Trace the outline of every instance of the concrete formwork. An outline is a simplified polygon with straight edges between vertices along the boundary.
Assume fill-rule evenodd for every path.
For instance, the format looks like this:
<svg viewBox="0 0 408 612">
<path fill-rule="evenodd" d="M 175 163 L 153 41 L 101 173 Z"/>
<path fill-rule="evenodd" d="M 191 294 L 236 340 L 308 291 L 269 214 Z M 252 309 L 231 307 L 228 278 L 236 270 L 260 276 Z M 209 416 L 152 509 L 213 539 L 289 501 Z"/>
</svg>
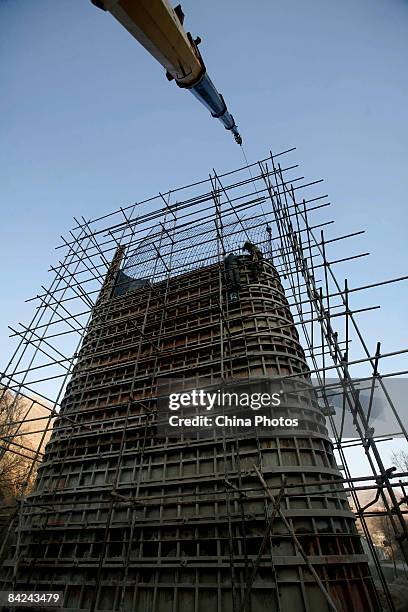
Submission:
<svg viewBox="0 0 408 612">
<path fill-rule="evenodd" d="M 346 495 L 338 490 L 341 478 L 321 411 L 316 402 L 292 410 L 302 423 L 296 433 L 280 433 L 269 438 L 215 436 L 193 440 L 157 437 L 157 382 L 168 376 L 216 385 L 227 380 L 246 381 L 298 376 L 308 381 L 307 363 L 277 271 L 267 260 L 255 267 L 248 256 L 239 257 L 241 284 L 238 300 L 229 301 L 229 283 L 222 263 L 210 265 L 157 282 L 143 283 L 127 292 L 115 290 L 122 252 L 117 252 L 94 311 L 42 463 L 20 525 L 19 560 L 5 562 L 6 582 L 15 574 L 14 589 L 64 590 L 64 610 L 117 610 L 141 612 L 193 611 L 240 612 L 247 592 L 247 612 L 283 611 L 310 612 L 331 610 L 327 592 L 339 612 L 363 609 L 374 612 L 380 608 Z M 258 465 L 270 491 L 277 496 L 284 475 L 292 493 L 282 496 L 280 507 L 291 528 L 277 515 L 269 533 L 264 534 L 273 507 L 253 468 Z M 319 578 L 320 584 L 299 552 L 294 534 Z M 310 495 L 306 483 L 333 482 L 316 486 L 321 493 Z M 258 555 L 264 536 L 268 539 L 262 555 Z M 257 571 L 251 584 L 254 563 Z"/>
</svg>

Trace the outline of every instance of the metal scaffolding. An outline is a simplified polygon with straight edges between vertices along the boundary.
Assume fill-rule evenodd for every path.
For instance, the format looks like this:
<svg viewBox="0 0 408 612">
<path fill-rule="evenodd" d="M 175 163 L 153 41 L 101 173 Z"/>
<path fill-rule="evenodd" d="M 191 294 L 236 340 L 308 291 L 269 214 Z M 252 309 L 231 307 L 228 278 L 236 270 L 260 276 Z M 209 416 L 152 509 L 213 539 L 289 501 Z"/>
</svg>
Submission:
<svg viewBox="0 0 408 612">
<path fill-rule="evenodd" d="M 359 317 L 377 306 L 352 307 L 353 295 L 408 278 L 392 278 L 357 287 L 337 275 L 337 264 L 369 255 L 348 250 L 362 231 L 327 238 L 325 231 L 334 222 L 321 218 L 331 203 L 318 192 L 321 181 L 306 181 L 292 160 L 294 148 L 223 174 L 212 171 L 209 178 L 137 203 L 91 221 L 80 219 L 58 248 L 63 255 L 52 271 L 52 282 L 35 297 L 35 313 L 30 323 L 11 329 L 19 344 L 0 378 L 0 403 L 7 395 L 9 415 L 19 398 L 25 398 L 27 411 L 18 421 L 9 420 L 2 434 L 0 455 L 19 454 L 32 464 L 17 505 L 1 512 L 12 511 L 2 547 L 2 587 L 64 590 L 64 610 L 139 610 L 149 612 L 185 609 L 203 610 L 210 605 L 220 611 L 306 610 L 396 609 L 367 520 L 371 517 L 386 516 L 405 565 L 408 569 L 407 476 L 383 462 L 379 443 L 398 435 L 408 442 L 406 426 L 386 382 L 408 373 L 387 370 L 387 363 L 408 349 L 382 353 L 380 342 L 371 350 L 359 326 Z M 213 452 L 182 440 L 173 444 L 156 441 L 158 380 L 169 373 L 183 377 L 187 371 L 199 383 L 279 377 L 286 380 L 313 379 L 317 399 L 306 419 L 317 437 L 297 436 L 291 441 L 229 440 L 227 436 L 212 441 Z M 368 545 L 374 575 L 382 600 L 378 601 L 345 494 L 352 499 L 355 515 Z M 370 469 L 369 474 L 352 475 L 347 459 L 347 449 L 357 446 Z M 248 299 L 241 299 L 225 263 L 229 254 L 234 254 Z M 257 266 L 241 249 L 247 241 L 262 251 L 262 282 L 257 279 Z M 374 424 L 378 392 L 390 431 L 377 433 Z M 38 449 L 20 441 L 37 433 Z M 33 406 L 42 406 L 44 416 L 32 416 Z M 372 494 L 370 503 L 361 502 L 361 492 Z M 28 492 L 31 475 L 37 473 L 34 489 Z M 196 506 L 197 522 L 192 519 L 191 508 Z M 206 474 L 215 482 L 201 484 Z M 330 248 L 340 255 L 330 258 Z"/>
</svg>

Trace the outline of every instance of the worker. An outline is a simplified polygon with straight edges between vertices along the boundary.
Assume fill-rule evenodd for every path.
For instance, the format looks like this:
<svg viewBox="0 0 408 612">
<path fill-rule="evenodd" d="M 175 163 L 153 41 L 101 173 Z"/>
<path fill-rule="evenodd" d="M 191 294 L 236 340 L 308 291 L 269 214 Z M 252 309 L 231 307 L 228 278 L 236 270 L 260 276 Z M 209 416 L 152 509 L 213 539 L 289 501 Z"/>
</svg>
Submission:
<svg viewBox="0 0 408 612">
<path fill-rule="evenodd" d="M 231 253 L 224 258 L 225 269 L 227 274 L 227 278 L 232 288 L 239 291 L 241 285 L 240 282 L 240 276 L 239 269 L 238 260 L 237 256 Z"/>
<path fill-rule="evenodd" d="M 241 249 L 248 252 L 251 258 L 251 266 L 253 278 L 256 281 L 259 275 L 263 270 L 262 262 L 263 258 L 263 254 L 261 250 L 253 243 L 249 241 L 246 241 Z"/>
<path fill-rule="evenodd" d="M 262 252 L 256 245 L 249 241 L 246 241 L 242 248 L 242 250 L 244 250 L 248 252 L 251 256 L 253 262 L 255 263 L 260 262 L 263 258 L 263 254 Z"/>
</svg>

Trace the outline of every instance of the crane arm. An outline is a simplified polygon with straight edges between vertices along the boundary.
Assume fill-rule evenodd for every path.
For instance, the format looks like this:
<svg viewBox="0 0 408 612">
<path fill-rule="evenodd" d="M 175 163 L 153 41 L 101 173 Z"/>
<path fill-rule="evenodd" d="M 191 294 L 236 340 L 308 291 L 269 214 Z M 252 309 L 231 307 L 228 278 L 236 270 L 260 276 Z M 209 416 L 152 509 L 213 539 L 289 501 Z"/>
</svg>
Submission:
<svg viewBox="0 0 408 612">
<path fill-rule="evenodd" d="M 218 92 L 207 73 L 205 66 L 198 48 L 199 38 L 193 40 L 190 33 L 186 33 L 183 27 L 184 15 L 179 4 L 174 10 L 167 0 L 92 0 L 93 4 L 102 9 L 111 13 L 129 32 L 166 70 L 166 75 L 169 80 L 175 80 L 179 87 L 189 89 L 198 100 L 209 110 L 213 117 L 218 118 L 223 124 L 226 129 L 232 132 L 238 145 L 243 143 L 234 120 L 228 110 L 222 95 Z"/>
</svg>

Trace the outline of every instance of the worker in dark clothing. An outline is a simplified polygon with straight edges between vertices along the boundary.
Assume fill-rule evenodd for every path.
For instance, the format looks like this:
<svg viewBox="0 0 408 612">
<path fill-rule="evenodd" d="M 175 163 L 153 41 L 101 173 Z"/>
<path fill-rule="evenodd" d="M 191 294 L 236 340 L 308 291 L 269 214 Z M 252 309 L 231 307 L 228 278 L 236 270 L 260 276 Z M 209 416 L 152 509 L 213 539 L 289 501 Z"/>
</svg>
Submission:
<svg viewBox="0 0 408 612">
<path fill-rule="evenodd" d="M 230 301 L 234 301 L 238 299 L 238 292 L 241 286 L 240 279 L 240 274 L 239 269 L 238 260 L 237 256 L 231 253 L 224 258 L 225 270 L 228 282 L 230 286 L 229 297 Z"/>
<path fill-rule="evenodd" d="M 237 256 L 231 253 L 224 258 L 225 265 L 225 269 L 227 274 L 227 277 L 231 285 L 231 287 L 238 290 L 240 287 L 240 276 L 238 263 Z"/>
</svg>

